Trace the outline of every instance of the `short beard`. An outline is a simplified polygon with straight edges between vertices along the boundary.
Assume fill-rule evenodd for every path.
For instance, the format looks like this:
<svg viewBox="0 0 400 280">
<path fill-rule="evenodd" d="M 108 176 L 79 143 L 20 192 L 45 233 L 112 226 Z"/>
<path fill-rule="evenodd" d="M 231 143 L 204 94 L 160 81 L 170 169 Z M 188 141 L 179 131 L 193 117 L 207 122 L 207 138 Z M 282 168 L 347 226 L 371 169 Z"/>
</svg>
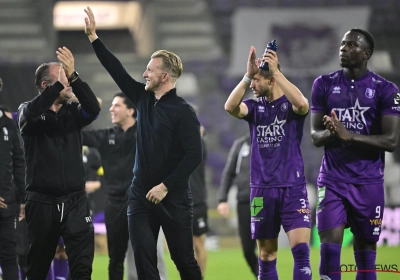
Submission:
<svg viewBox="0 0 400 280">
<path fill-rule="evenodd" d="M 157 82 L 155 86 L 150 87 L 146 85 L 145 89 L 148 91 L 150 91 L 154 92 L 161 87 L 161 77 L 158 77 L 157 80 Z"/>
</svg>

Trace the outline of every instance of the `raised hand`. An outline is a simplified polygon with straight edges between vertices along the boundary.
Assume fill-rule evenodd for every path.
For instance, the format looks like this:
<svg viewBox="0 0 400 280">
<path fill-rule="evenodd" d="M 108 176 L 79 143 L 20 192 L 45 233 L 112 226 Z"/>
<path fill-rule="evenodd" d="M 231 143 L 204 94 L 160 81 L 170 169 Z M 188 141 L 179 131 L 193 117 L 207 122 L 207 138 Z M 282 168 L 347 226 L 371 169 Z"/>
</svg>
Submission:
<svg viewBox="0 0 400 280">
<path fill-rule="evenodd" d="M 261 62 L 261 59 L 256 59 L 256 50 L 254 46 L 251 46 L 248 58 L 247 65 L 247 71 L 246 76 L 251 79 L 255 76 L 254 75 L 258 73 L 258 67 Z"/>
<path fill-rule="evenodd" d="M 268 63 L 269 68 L 269 72 L 273 75 L 278 71 L 278 57 L 276 52 L 270 49 L 268 52 L 263 54 L 263 59 L 261 59 L 267 63 Z"/>
<path fill-rule="evenodd" d="M 64 87 L 67 87 L 69 83 L 67 77 L 65 73 L 64 67 L 60 67 L 59 72 L 58 81 L 64 85 Z"/>
<path fill-rule="evenodd" d="M 85 32 L 91 42 L 92 42 L 98 38 L 97 33 L 96 35 L 95 24 L 96 26 L 95 18 L 93 12 L 89 6 L 85 9 L 84 10 L 87 15 L 87 17 L 85 17 Z"/>
<path fill-rule="evenodd" d="M 74 58 L 71 51 L 67 48 L 65 47 L 61 47 L 63 48 L 58 48 L 58 50 L 56 52 L 58 60 L 61 62 L 65 72 L 66 77 L 70 77 L 75 70 L 74 65 Z"/>
</svg>

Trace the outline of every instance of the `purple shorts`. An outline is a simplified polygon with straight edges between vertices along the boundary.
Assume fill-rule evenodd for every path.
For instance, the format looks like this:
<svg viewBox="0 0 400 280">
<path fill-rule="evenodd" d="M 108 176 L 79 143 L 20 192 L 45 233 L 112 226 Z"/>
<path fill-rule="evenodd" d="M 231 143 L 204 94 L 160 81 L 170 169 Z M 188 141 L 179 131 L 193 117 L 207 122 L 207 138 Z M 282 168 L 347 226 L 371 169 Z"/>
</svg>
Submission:
<svg viewBox="0 0 400 280">
<path fill-rule="evenodd" d="M 251 188 L 250 198 L 251 204 L 251 231 L 253 239 L 273 239 L 278 237 L 281 224 L 286 232 L 298 228 L 311 228 L 311 213 L 307 195 L 306 184 L 297 186 L 289 187 L 255 188 Z"/>
<path fill-rule="evenodd" d="M 318 182 L 317 221 L 318 232 L 320 232 L 338 227 L 344 225 L 350 228 L 354 236 L 363 238 L 369 241 L 377 242 L 380 236 L 384 207 L 384 187 L 383 183 L 364 185 L 357 185 L 331 181 L 324 180 L 324 183 Z"/>
</svg>

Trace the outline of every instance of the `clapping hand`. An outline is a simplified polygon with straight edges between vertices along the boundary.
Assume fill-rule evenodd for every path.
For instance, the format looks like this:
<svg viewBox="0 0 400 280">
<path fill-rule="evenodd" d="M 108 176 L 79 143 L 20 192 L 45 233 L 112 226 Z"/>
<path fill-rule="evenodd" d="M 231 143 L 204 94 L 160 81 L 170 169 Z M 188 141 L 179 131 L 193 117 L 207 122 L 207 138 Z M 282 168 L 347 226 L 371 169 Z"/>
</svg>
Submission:
<svg viewBox="0 0 400 280">
<path fill-rule="evenodd" d="M 68 81 L 65 71 L 63 67 L 60 67 L 59 72 L 58 81 L 66 87 L 68 86 Z"/>
<path fill-rule="evenodd" d="M 352 137 L 351 132 L 348 131 L 343 124 L 338 118 L 334 110 L 332 110 L 331 115 L 331 117 L 325 115 L 323 118 L 323 121 L 326 128 L 327 129 L 333 134 L 341 140 L 344 141 L 350 141 Z"/>
<path fill-rule="evenodd" d="M 256 50 L 254 46 L 251 46 L 248 58 L 247 65 L 247 71 L 246 76 L 251 79 L 255 76 L 254 75 L 258 73 L 258 68 L 261 62 L 261 59 L 256 59 Z"/>
<path fill-rule="evenodd" d="M 58 50 L 56 52 L 58 60 L 62 63 L 63 68 L 65 72 L 66 77 L 70 77 L 73 73 L 75 71 L 74 64 L 74 58 L 71 51 L 67 48 L 65 47 L 61 47 L 63 48 L 58 48 Z"/>
</svg>

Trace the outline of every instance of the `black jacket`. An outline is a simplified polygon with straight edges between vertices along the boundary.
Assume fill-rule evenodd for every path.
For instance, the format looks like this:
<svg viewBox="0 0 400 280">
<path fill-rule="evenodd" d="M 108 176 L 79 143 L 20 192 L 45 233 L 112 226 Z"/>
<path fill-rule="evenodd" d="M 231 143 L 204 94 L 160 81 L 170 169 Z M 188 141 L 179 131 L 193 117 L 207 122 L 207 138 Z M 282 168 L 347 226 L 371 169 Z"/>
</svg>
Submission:
<svg viewBox="0 0 400 280">
<path fill-rule="evenodd" d="M 126 72 L 121 63 L 104 45 L 99 38 L 91 43 L 95 52 L 100 61 L 122 91 L 133 104 L 137 111 L 137 149 L 132 186 L 128 191 L 129 195 L 143 200 L 150 189 L 163 182 L 170 192 L 189 192 L 189 177 L 202 161 L 202 151 L 200 133 L 200 125 L 193 109 L 184 99 L 178 96 L 175 88 L 166 93 L 157 101 L 153 92 L 145 91 L 145 84 L 136 81 Z"/>
<path fill-rule="evenodd" d="M 101 157 L 102 166 L 104 170 L 104 176 L 105 184 L 101 187 L 107 195 L 124 197 L 128 188 L 130 187 L 133 176 L 133 172 L 136 150 L 136 124 L 126 130 L 125 132 L 118 126 L 110 128 L 90 131 L 82 131 L 83 140 L 83 144 L 88 146 L 97 148 Z"/>
<path fill-rule="evenodd" d="M 229 153 L 227 162 L 223 171 L 218 196 L 218 202 L 227 202 L 228 194 L 231 187 L 235 185 L 238 189 L 237 196 L 237 201 L 240 203 L 250 203 L 250 138 L 250 134 L 235 140 L 232 146 Z"/>
<path fill-rule="evenodd" d="M 203 161 L 200 164 L 195 170 L 192 174 L 190 178 L 190 188 L 192 193 L 193 205 L 198 205 L 207 204 L 207 197 L 206 180 L 205 167 L 206 169 L 205 163 L 207 156 L 207 150 L 204 139 L 202 138 L 203 157 Z"/>
<path fill-rule="evenodd" d="M 4 112 L 0 108 L 0 197 L 4 198 L 5 202 L 9 208 L 0 210 L 1 215 L 15 215 L 17 204 L 22 200 L 24 200 L 25 194 L 25 162 L 23 150 L 19 132 L 15 121 L 7 117 Z M 13 180 L 15 184 L 14 187 Z"/>
<path fill-rule="evenodd" d="M 82 159 L 82 145 L 81 128 L 89 124 L 96 119 L 100 111 L 100 107 L 96 97 L 88 85 L 79 78 L 70 85 L 80 103 L 70 102 L 62 105 L 57 113 L 50 109 L 64 87 L 59 81 L 46 87 L 43 92 L 30 101 L 19 105 L 19 124 L 24 143 L 27 168 L 26 173 L 26 188 L 28 200 L 59 202 L 76 193 L 85 189 L 85 177 Z"/>
</svg>

